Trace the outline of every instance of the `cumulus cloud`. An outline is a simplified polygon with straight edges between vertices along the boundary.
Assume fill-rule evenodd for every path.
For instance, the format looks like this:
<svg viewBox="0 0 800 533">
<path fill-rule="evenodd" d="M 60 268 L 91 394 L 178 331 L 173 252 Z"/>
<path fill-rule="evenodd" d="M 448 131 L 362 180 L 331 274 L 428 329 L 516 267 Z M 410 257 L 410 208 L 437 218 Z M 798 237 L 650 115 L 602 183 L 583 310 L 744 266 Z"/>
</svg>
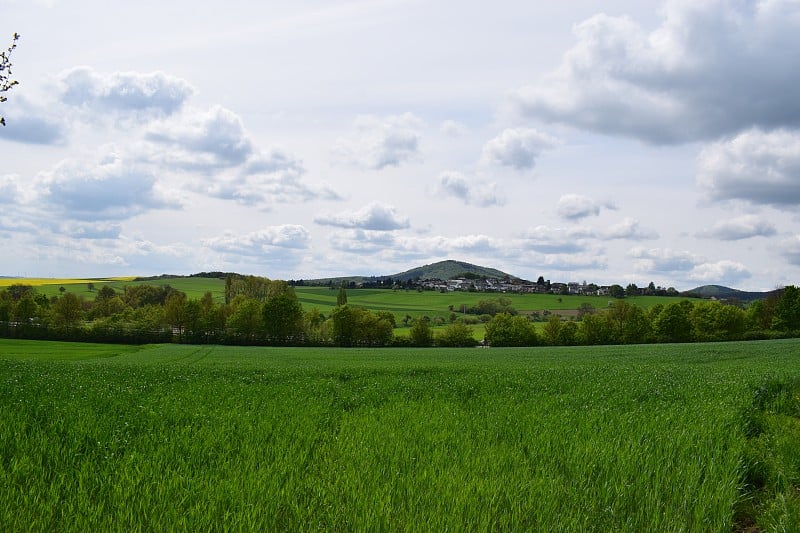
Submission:
<svg viewBox="0 0 800 533">
<path fill-rule="evenodd" d="M 261 256 L 268 255 L 278 249 L 303 250 L 309 247 L 311 238 L 307 229 L 301 225 L 286 224 L 268 227 L 257 231 L 245 234 L 225 233 L 224 235 L 203 240 L 202 244 L 212 250 L 226 254 L 254 256 Z"/>
<path fill-rule="evenodd" d="M 697 181 L 712 200 L 740 200 L 756 204 L 772 205 L 777 207 L 790 208 L 800 204 L 800 132 L 785 130 L 769 132 L 753 129 L 742 133 L 733 138 L 711 144 L 702 151 L 697 160 Z"/>
<path fill-rule="evenodd" d="M 553 227 L 545 225 L 540 225 L 529 229 L 522 233 L 520 237 L 520 247 L 525 250 L 531 250 L 543 254 L 569 254 L 578 253 L 585 250 L 587 245 L 583 239 L 591 235 L 582 229 Z"/>
<path fill-rule="evenodd" d="M 484 258 L 490 256 L 496 257 L 504 251 L 503 242 L 489 236 L 481 234 L 471 234 L 452 237 L 440 236 L 406 236 L 398 237 L 392 247 L 386 250 L 386 257 L 395 260 L 402 260 L 427 257 L 469 257 Z"/>
<path fill-rule="evenodd" d="M 701 282 L 710 283 L 720 283 L 731 284 L 751 277 L 751 274 L 745 266 L 737 262 L 725 260 L 709 263 L 703 263 L 696 266 L 689 275 L 689 279 Z"/>
<path fill-rule="evenodd" d="M 563 194 L 559 200 L 557 206 L 557 213 L 561 218 L 569 220 L 577 220 L 591 216 L 598 216 L 602 208 L 611 209 L 617 209 L 614 205 L 610 203 L 602 204 L 587 196 L 578 194 Z"/>
<path fill-rule="evenodd" d="M 560 67 L 540 83 L 523 88 L 515 93 L 515 103 L 524 115 L 609 134 L 629 136 L 655 143 L 675 143 L 718 137 L 756 126 L 766 129 L 800 126 L 800 101 L 794 96 L 800 83 L 800 70 L 788 68 L 800 54 L 800 41 L 796 37 L 800 24 L 800 4 L 791 0 L 745 2 L 734 0 L 712 0 L 701 2 L 674 0 L 663 5 L 661 26 L 649 32 L 631 18 L 598 14 L 575 26 L 576 45 L 564 55 Z"/>
<path fill-rule="evenodd" d="M 373 231 L 358 229 L 344 231 L 336 232 L 331 236 L 330 241 L 333 249 L 342 252 L 360 254 L 373 254 L 395 246 L 396 239 L 393 233 L 382 231 Z"/>
<path fill-rule="evenodd" d="M 6 119 L 6 127 L 0 127 L 0 139 L 29 144 L 50 145 L 57 145 L 65 143 L 67 132 L 67 126 L 61 113 L 55 112 L 52 107 L 45 107 L 30 102 L 23 94 L 15 98 L 14 106 L 3 112 Z"/>
<path fill-rule="evenodd" d="M 702 262 L 696 255 L 686 251 L 680 251 L 664 248 L 660 248 L 646 249 L 642 247 L 635 247 L 628 252 L 629 256 L 636 259 L 635 266 L 637 270 L 645 272 L 659 273 L 678 272 L 689 272 Z"/>
<path fill-rule="evenodd" d="M 408 218 L 398 214 L 395 207 L 377 202 L 373 202 L 359 210 L 344 212 L 336 214 L 323 214 L 315 217 L 314 221 L 318 224 L 345 228 L 380 231 L 390 231 L 407 228 L 411 225 Z"/>
<path fill-rule="evenodd" d="M 59 77 L 62 101 L 70 105 L 124 113 L 131 112 L 153 112 L 166 115 L 176 112 L 195 91 L 187 81 L 159 72 L 148 73 L 130 72 L 120 72 L 104 75 L 89 67 L 82 66 L 73 68 L 62 73 Z"/>
<path fill-rule="evenodd" d="M 468 179 L 461 173 L 454 171 L 447 171 L 440 174 L 437 181 L 436 191 L 436 195 L 443 198 L 455 198 L 460 200 L 466 205 L 472 205 L 480 207 L 486 207 L 505 204 L 504 199 L 499 196 L 497 192 L 495 183 L 476 183 Z"/>
<path fill-rule="evenodd" d="M 323 184 L 309 184 L 304 181 L 305 168 L 299 158 L 281 147 L 271 147 L 264 150 L 258 149 L 247 133 L 239 116 L 220 105 L 203 112 L 191 109 L 152 124 L 145 133 L 146 144 L 139 148 L 140 158 L 160 169 L 180 174 L 188 181 L 187 188 L 203 194 L 268 209 L 276 203 L 303 202 L 318 198 L 334 200 L 342 199 L 334 190 Z"/>
<path fill-rule="evenodd" d="M 109 153 L 98 161 L 90 161 L 79 159 L 64 160 L 49 171 L 41 173 L 37 178 L 37 183 L 42 187 L 41 198 L 51 211 L 60 213 L 67 218 L 78 220 L 112 220 L 129 218 L 151 209 L 178 207 L 176 203 L 172 201 L 159 189 L 155 175 L 148 169 L 139 167 L 113 152 Z"/>
<path fill-rule="evenodd" d="M 21 198 L 22 195 L 19 184 L 19 175 L 0 175 L 0 204 L 12 204 L 18 202 Z"/>
<path fill-rule="evenodd" d="M 420 147 L 421 135 L 419 131 L 422 125 L 422 121 L 411 113 L 385 117 L 370 116 L 361 116 L 356 119 L 355 124 L 356 132 L 347 137 L 340 138 L 334 149 L 334 156 L 341 161 L 361 168 L 379 170 L 387 167 L 396 166 L 418 158 L 420 154 Z"/>
<path fill-rule="evenodd" d="M 654 230 L 641 227 L 640 223 L 636 220 L 628 217 L 621 222 L 610 226 L 605 230 L 599 232 L 598 236 L 604 239 L 611 240 L 615 239 L 642 240 L 656 239 L 660 235 Z"/>
<path fill-rule="evenodd" d="M 549 272 L 553 271 L 562 272 L 572 272 L 588 270 L 606 270 L 608 266 L 607 262 L 604 258 L 592 253 L 572 253 L 568 254 L 552 253 L 526 253 L 517 258 L 527 268 L 534 267 Z"/>
<path fill-rule="evenodd" d="M 254 151 L 253 144 L 247 136 L 240 118 L 234 113 L 220 106 L 214 106 L 206 112 L 196 112 L 186 113 L 152 125 L 144 136 L 151 142 L 165 146 L 162 156 L 166 164 L 175 165 L 183 168 L 197 170 L 236 166 L 244 164 Z M 255 161 L 256 166 L 263 161 Z M 289 165 L 295 163 L 288 160 Z"/>
<path fill-rule="evenodd" d="M 575 253 L 586 250 L 593 241 L 634 240 L 634 241 L 655 239 L 659 236 L 654 230 L 643 228 L 637 220 L 632 218 L 625 218 L 620 223 L 611 225 L 606 227 L 596 228 L 584 225 L 580 226 L 560 227 L 541 225 L 529 229 L 521 234 L 521 238 L 525 244 L 525 248 L 531 249 L 544 253 Z"/>
<path fill-rule="evenodd" d="M 503 166 L 511 167 L 519 171 L 532 169 L 535 165 L 536 159 L 546 150 L 554 147 L 558 142 L 555 138 L 530 128 L 505 129 L 500 135 L 487 142 L 483 149 L 482 159 L 487 162 Z"/>
<path fill-rule="evenodd" d="M 714 224 L 713 227 L 698 234 L 699 237 L 711 238 L 729 241 L 739 240 L 761 236 L 765 237 L 774 236 L 777 232 L 775 226 L 767 220 L 761 217 L 754 215 L 745 215 L 738 217 L 720 221 Z"/>
</svg>

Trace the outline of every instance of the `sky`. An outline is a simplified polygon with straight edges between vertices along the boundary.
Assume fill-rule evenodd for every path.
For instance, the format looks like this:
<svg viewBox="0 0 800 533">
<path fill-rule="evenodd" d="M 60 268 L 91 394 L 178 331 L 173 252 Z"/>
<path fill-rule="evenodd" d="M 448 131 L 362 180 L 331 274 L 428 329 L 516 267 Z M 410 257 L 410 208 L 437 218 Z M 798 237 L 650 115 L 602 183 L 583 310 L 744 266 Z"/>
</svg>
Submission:
<svg viewBox="0 0 800 533">
<path fill-rule="evenodd" d="M 800 5 L 798 0 L 567 1 L 563 2 L 410 0 L 253 2 L 58 0 L 0 0 L 0 46 L 8 46 L 15 31 L 22 35 L 11 57 L 16 85 L 0 108 L 7 125 L 0 128 L 0 276 L 91 277 L 233 271 L 282 280 L 354 275 L 388 275 L 448 258 L 499 269 L 524 279 L 664 286 L 684 290 L 715 283 L 751 291 L 800 283 Z"/>
</svg>

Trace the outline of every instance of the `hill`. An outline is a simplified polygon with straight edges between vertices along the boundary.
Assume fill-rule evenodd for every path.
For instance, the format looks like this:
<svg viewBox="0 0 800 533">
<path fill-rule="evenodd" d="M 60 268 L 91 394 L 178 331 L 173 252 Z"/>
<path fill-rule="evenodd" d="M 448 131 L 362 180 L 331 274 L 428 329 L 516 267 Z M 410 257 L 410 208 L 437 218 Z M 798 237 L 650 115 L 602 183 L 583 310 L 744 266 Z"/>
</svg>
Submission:
<svg viewBox="0 0 800 533">
<path fill-rule="evenodd" d="M 304 280 L 304 284 L 315 285 L 323 285 L 330 284 L 337 285 L 342 282 L 350 282 L 367 284 L 390 278 L 395 281 L 403 282 L 417 278 L 422 279 L 451 279 L 457 277 L 491 278 L 502 279 L 508 278 L 513 279 L 520 279 L 499 270 L 454 260 L 445 260 L 394 274 L 377 276 L 363 276 L 359 275 Z"/>
<path fill-rule="evenodd" d="M 423 279 L 450 279 L 466 275 L 470 276 L 503 279 L 507 278 L 518 279 L 516 277 L 495 269 L 480 266 L 464 262 L 452 260 L 447 260 L 411 269 L 391 276 L 394 280 L 405 281 L 416 278 Z"/>
<path fill-rule="evenodd" d="M 752 301 L 766 298 L 776 291 L 762 292 L 749 292 L 718 285 L 705 285 L 680 293 L 684 296 L 689 296 L 703 298 L 730 299 L 734 299 L 742 301 Z"/>
</svg>

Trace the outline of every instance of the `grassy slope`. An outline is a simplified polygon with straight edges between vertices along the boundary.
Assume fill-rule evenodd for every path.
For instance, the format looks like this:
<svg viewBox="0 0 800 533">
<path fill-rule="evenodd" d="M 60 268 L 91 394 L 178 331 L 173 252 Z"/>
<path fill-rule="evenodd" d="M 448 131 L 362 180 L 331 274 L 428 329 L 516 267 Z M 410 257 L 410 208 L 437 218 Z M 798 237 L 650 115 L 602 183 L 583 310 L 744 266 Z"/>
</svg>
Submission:
<svg viewBox="0 0 800 533">
<path fill-rule="evenodd" d="M 286 530 L 329 529 L 364 530 L 427 530 L 694 531 L 732 531 L 743 472 L 741 458 L 746 446 L 741 414 L 762 382 L 800 374 L 799 340 L 774 342 L 620 347 L 465 350 L 336 350 L 176 346 L 131 347 L 0 341 L 0 522 L 10 530 L 207 529 Z"/>
</svg>

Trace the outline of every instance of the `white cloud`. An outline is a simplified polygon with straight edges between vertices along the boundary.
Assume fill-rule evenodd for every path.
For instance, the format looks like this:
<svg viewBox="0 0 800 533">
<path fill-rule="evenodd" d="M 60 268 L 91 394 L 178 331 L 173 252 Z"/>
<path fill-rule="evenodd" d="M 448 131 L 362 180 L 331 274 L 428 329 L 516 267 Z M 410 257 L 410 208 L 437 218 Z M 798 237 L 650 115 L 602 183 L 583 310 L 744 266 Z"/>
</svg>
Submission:
<svg viewBox="0 0 800 533">
<path fill-rule="evenodd" d="M 157 185 L 156 176 L 150 171 L 126 160 L 110 150 L 106 155 L 98 161 L 75 159 L 64 160 L 49 171 L 41 173 L 37 176 L 37 183 L 43 188 L 40 192 L 41 198 L 50 212 L 56 212 L 69 219 L 80 220 L 116 220 L 129 218 L 152 209 L 179 207 L 176 203 L 165 195 Z"/>
<path fill-rule="evenodd" d="M 796 37 L 800 24 L 800 4 L 791 0 L 744 2 L 737 0 L 711 0 L 700 2 L 673 0 L 664 4 L 662 25 L 649 33 L 632 18 L 597 14 L 574 27 L 577 44 L 564 55 L 561 66 L 538 84 L 526 87 L 516 92 L 515 101 L 523 114 L 603 133 L 631 136 L 655 143 L 672 143 L 711 138 L 756 126 L 768 129 L 800 125 L 800 101 L 794 96 L 800 83 L 800 70 L 789 68 L 800 54 L 800 41 Z"/>
<path fill-rule="evenodd" d="M 448 197 L 460 199 L 465 205 L 472 205 L 480 207 L 487 207 L 499 205 L 503 205 L 506 201 L 498 195 L 496 183 L 476 183 L 467 179 L 462 173 L 455 171 L 447 171 L 440 174 L 438 178 L 435 193 L 438 197 L 446 198 Z"/>
<path fill-rule="evenodd" d="M 63 112 L 55 112 L 55 106 L 47 106 L 30 102 L 23 94 L 14 97 L 14 105 L 3 111 L 6 122 L 6 127 L 0 126 L 0 139 L 29 144 L 50 145 L 59 145 L 66 142 L 67 126 Z"/>
<path fill-rule="evenodd" d="M 646 249 L 642 247 L 635 247 L 628 252 L 629 256 L 637 260 L 635 264 L 636 269 L 643 272 L 656 273 L 672 273 L 689 272 L 702 262 L 700 258 L 688 251 L 678 251 L 666 248 L 660 248 Z"/>
<path fill-rule="evenodd" d="M 793 265 L 800 266 L 800 234 L 799 234 L 783 240 L 780 244 L 781 254 Z"/>
<path fill-rule="evenodd" d="M 356 228 L 365 230 L 384 231 L 390 231 L 407 228 L 411 225 L 408 218 L 398 214 L 395 207 L 378 202 L 374 202 L 356 211 L 350 211 L 337 214 L 325 214 L 319 215 L 313 219 L 317 224 L 345 228 Z"/>
<path fill-rule="evenodd" d="M 530 128 L 505 129 L 500 135 L 487 142 L 483 149 L 482 159 L 487 162 L 504 166 L 508 166 L 520 171 L 532 169 L 541 153 L 556 146 L 558 142 L 555 138 Z"/>
<path fill-rule="evenodd" d="M 166 147 L 162 156 L 165 164 L 172 165 L 192 170 L 212 170 L 217 168 L 238 166 L 244 164 L 254 151 L 253 144 L 247 136 L 240 118 L 234 113 L 220 106 L 214 106 L 206 112 L 190 112 L 151 125 L 144 137 L 148 140 Z M 285 163 L 294 164 L 293 160 Z M 264 163 L 260 160 L 254 163 Z"/>
<path fill-rule="evenodd" d="M 358 117 L 355 122 L 356 132 L 347 137 L 340 138 L 334 149 L 334 155 L 338 160 L 361 168 L 377 170 L 393 166 L 398 166 L 406 162 L 419 158 L 421 137 L 419 130 L 422 125 L 422 121 L 411 113 L 406 113 L 402 115 L 388 116 L 383 118 L 370 115 Z"/>
<path fill-rule="evenodd" d="M 751 274 L 743 264 L 736 262 L 727 260 L 723 260 L 712 263 L 704 263 L 697 265 L 691 272 L 688 279 L 708 283 L 722 283 L 727 285 L 732 284 L 751 277 Z"/>
<path fill-rule="evenodd" d="M 772 205 L 777 207 L 790 208 L 800 204 L 800 132 L 785 130 L 766 132 L 759 130 L 748 130 L 731 139 L 714 143 L 705 148 L 698 157 L 697 164 L 698 168 L 697 181 L 712 200 L 740 200 L 756 204 Z"/>
<path fill-rule="evenodd" d="M 610 240 L 616 239 L 639 240 L 646 240 L 658 238 L 658 233 L 654 230 L 646 228 L 642 228 L 640 224 L 637 220 L 630 218 L 626 218 L 621 222 L 611 226 L 604 230 L 599 232 L 598 236 L 603 239 Z"/>
<path fill-rule="evenodd" d="M 186 81 L 160 72 L 147 73 L 131 72 L 117 72 L 106 75 L 100 74 L 90 67 L 82 66 L 62 72 L 59 77 L 62 101 L 70 105 L 126 113 L 153 112 L 168 115 L 177 111 L 194 92 L 194 88 Z"/>
<path fill-rule="evenodd" d="M 306 183 L 303 179 L 305 169 L 301 160 L 293 154 L 280 147 L 270 147 L 263 151 L 258 149 L 248 135 L 239 116 L 220 106 L 214 106 L 204 113 L 190 108 L 170 118 L 153 123 L 145 133 L 146 142 L 138 147 L 139 158 L 161 171 L 167 170 L 181 176 L 189 189 L 218 198 L 231 200 L 269 210 L 274 204 L 302 202 L 317 199 L 340 200 L 340 196 L 327 185 Z"/>
<path fill-rule="evenodd" d="M 57 231 L 62 234 L 78 239 L 116 239 L 120 237 L 122 228 L 119 223 L 107 222 L 68 221 L 61 224 Z"/>
<path fill-rule="evenodd" d="M 18 175 L 0 175 L 0 204 L 13 204 L 19 202 L 22 195 L 19 184 L 20 179 Z"/>
<path fill-rule="evenodd" d="M 335 232 L 331 237 L 331 242 L 332 248 L 339 252 L 358 254 L 373 254 L 391 248 L 395 245 L 396 239 L 393 233 L 382 231 L 374 231 L 358 229 Z"/>
<path fill-rule="evenodd" d="M 201 244 L 215 251 L 227 254 L 254 256 L 267 256 L 278 249 L 302 250 L 309 247 L 311 238 L 307 229 L 301 225 L 288 224 L 269 227 L 246 234 L 236 234 L 229 232 L 221 236 L 203 240 Z"/>
<path fill-rule="evenodd" d="M 450 137 L 457 138 L 462 136 L 467 132 L 467 127 L 463 124 L 457 121 L 453 120 L 446 120 L 442 122 L 440 128 L 441 132 Z"/>
<path fill-rule="evenodd" d="M 728 241 L 740 240 L 759 236 L 768 237 L 775 235 L 777 231 L 774 225 L 769 221 L 759 216 L 753 215 L 746 215 L 726 220 L 718 221 L 711 229 L 698 233 L 699 237 L 713 238 Z"/>
<path fill-rule="evenodd" d="M 614 205 L 608 204 L 600 204 L 593 199 L 584 195 L 576 194 L 563 194 L 559 200 L 557 206 L 557 213 L 561 218 L 571 220 L 577 220 L 591 216 L 598 216 L 602 208 L 615 209 Z"/>
<path fill-rule="evenodd" d="M 520 237 L 520 247 L 525 250 L 531 250 L 543 254 L 570 254 L 582 252 L 587 249 L 587 244 L 584 238 L 588 236 L 584 228 L 577 229 L 573 228 L 568 229 L 564 228 L 553 227 L 545 225 L 540 225 L 526 230 Z"/>
</svg>

